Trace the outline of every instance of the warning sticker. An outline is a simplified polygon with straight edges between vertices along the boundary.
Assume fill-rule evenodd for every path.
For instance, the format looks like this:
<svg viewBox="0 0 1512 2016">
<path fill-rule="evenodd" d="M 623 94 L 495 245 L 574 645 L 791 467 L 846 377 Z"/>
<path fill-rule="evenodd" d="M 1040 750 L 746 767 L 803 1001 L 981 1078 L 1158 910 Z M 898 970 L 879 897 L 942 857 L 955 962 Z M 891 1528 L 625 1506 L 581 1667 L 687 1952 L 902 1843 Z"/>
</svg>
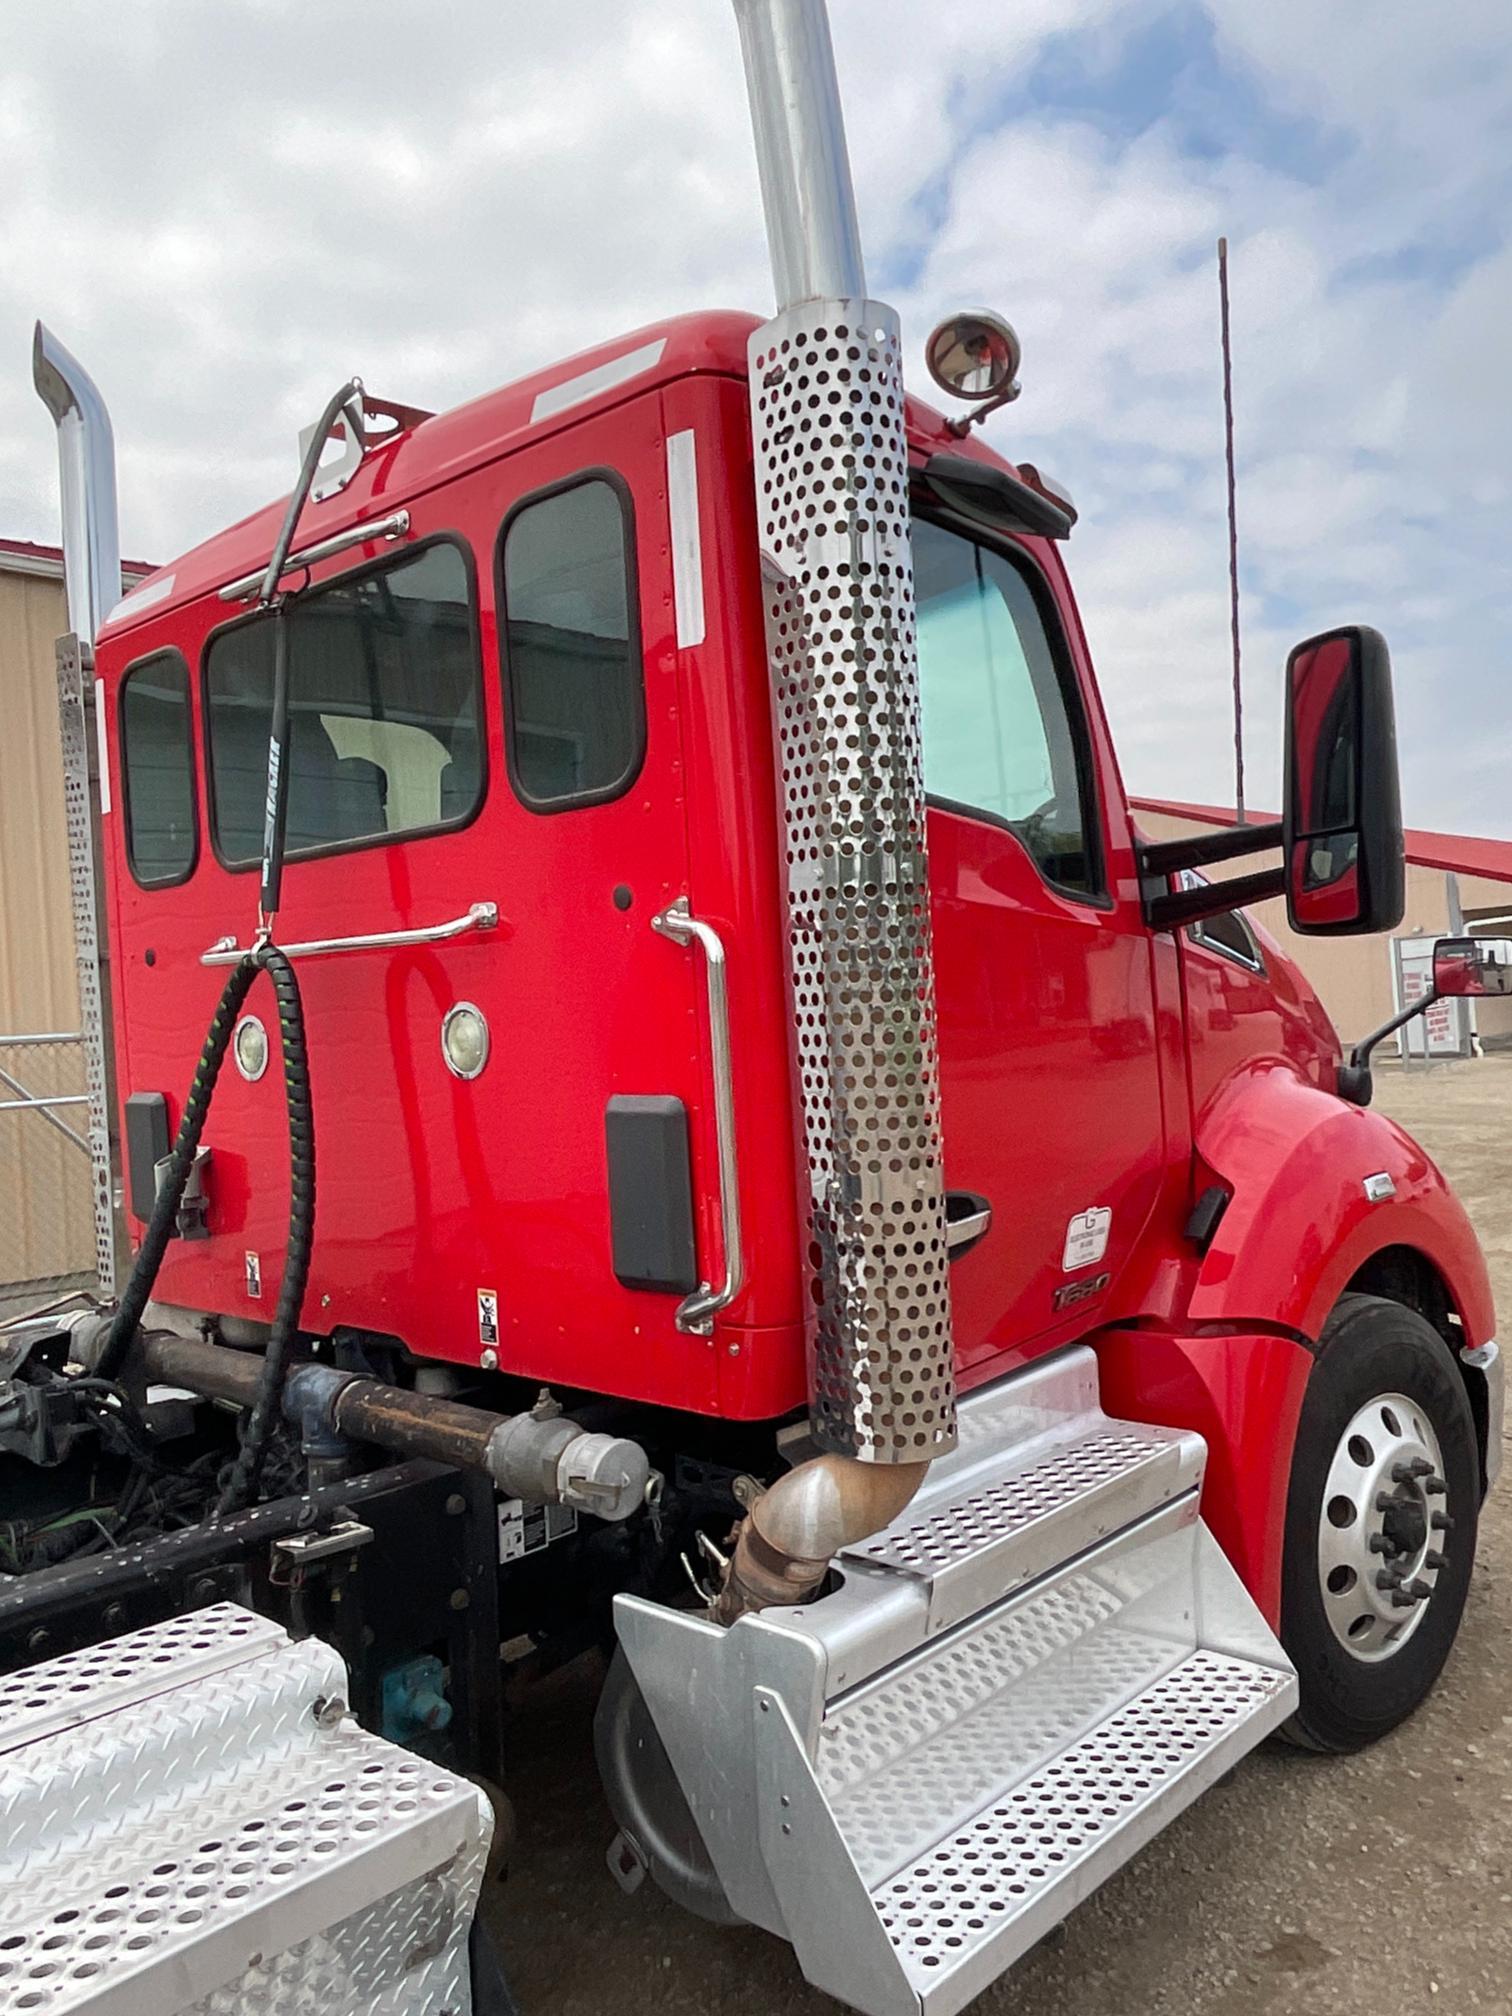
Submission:
<svg viewBox="0 0 1512 2016">
<path fill-rule="evenodd" d="M 501 1501 L 498 1510 L 499 1562 L 505 1564 L 542 1550 L 554 1541 L 576 1531 L 578 1522 L 576 1510 L 558 1505 L 526 1504 L 521 1499 Z"/>
<path fill-rule="evenodd" d="M 1062 1261 L 1063 1271 L 1069 1272 L 1094 1264 L 1103 1258 L 1108 1244 L 1112 1213 L 1109 1207 L 1094 1207 L 1072 1217 L 1068 1223 Z"/>
<path fill-rule="evenodd" d="M 477 1296 L 479 1344 L 483 1346 L 496 1346 L 498 1342 L 498 1296 L 496 1290 L 478 1289 Z"/>
</svg>

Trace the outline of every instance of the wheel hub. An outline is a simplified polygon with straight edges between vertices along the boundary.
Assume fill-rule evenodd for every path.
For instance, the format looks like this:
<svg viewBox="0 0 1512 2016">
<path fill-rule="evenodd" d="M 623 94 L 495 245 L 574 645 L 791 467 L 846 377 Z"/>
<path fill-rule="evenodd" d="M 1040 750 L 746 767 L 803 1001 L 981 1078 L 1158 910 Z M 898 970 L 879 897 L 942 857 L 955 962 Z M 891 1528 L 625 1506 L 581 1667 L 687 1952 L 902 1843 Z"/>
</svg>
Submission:
<svg viewBox="0 0 1512 2016">
<path fill-rule="evenodd" d="M 1353 1657 L 1370 1663 L 1389 1658 L 1407 1642 L 1426 1614 L 1445 1559 L 1443 1544 L 1452 1522 L 1447 1508 L 1441 1446 L 1421 1402 L 1393 1392 L 1373 1399 L 1356 1412 L 1342 1434 L 1327 1475 L 1319 1524 L 1318 1565 L 1324 1610 L 1336 1638 Z"/>
</svg>

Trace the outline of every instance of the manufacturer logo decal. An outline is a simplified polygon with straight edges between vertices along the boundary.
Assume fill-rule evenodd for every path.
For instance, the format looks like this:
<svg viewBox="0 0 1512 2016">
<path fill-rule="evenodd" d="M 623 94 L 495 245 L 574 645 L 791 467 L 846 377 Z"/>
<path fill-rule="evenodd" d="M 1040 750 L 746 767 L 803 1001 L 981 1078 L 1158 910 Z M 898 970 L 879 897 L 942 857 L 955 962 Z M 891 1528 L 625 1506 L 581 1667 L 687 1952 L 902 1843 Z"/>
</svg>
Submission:
<svg viewBox="0 0 1512 2016">
<path fill-rule="evenodd" d="M 1052 1307 L 1057 1313 L 1095 1297 L 1107 1288 L 1111 1279 L 1110 1273 L 1106 1271 L 1077 1282 L 1064 1284 L 1052 1296 Z"/>
<path fill-rule="evenodd" d="M 1113 1213 L 1109 1207 L 1094 1207 L 1072 1217 L 1068 1223 L 1062 1260 L 1063 1272 L 1072 1272 L 1099 1262 L 1106 1252 Z"/>
<path fill-rule="evenodd" d="M 492 1347 L 498 1345 L 498 1296 L 496 1291 L 480 1288 L 477 1292 L 478 1324 L 478 1337 L 481 1346 Z"/>
<path fill-rule="evenodd" d="M 246 1291 L 249 1297 L 260 1298 L 262 1291 L 260 1259 L 259 1253 L 248 1250 L 245 1254 L 245 1273 Z"/>
</svg>

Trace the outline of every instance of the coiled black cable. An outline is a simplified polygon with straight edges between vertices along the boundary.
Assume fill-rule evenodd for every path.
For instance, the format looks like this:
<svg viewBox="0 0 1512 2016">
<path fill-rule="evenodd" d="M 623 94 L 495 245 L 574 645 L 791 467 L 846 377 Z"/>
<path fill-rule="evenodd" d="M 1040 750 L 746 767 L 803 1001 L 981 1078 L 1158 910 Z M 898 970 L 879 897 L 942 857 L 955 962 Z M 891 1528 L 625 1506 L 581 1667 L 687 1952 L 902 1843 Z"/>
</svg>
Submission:
<svg viewBox="0 0 1512 2016">
<path fill-rule="evenodd" d="M 290 1147 L 290 1203 L 289 1234 L 278 1298 L 256 1397 L 244 1420 L 239 1449 L 215 1508 L 220 1517 L 242 1508 L 254 1494 L 270 1436 L 278 1420 L 289 1356 L 298 1328 L 310 1268 L 315 1222 L 315 1154 L 313 1116 L 301 997 L 293 967 L 279 948 L 268 943 L 244 956 L 233 969 L 214 1014 L 186 1101 L 166 1176 L 95 1371 L 101 1380 L 117 1374 L 150 1298 L 177 1216 L 236 1020 L 259 970 L 267 973 L 276 997 Z"/>
<path fill-rule="evenodd" d="M 283 1063 L 290 1152 L 290 1203 L 288 1239 L 278 1298 L 257 1393 L 245 1420 L 238 1454 L 217 1504 L 217 1514 L 223 1516 L 244 1507 L 255 1491 L 270 1436 L 279 1418 L 289 1355 L 297 1333 L 310 1268 L 315 1222 L 315 1154 L 313 1116 L 301 998 L 293 966 L 282 952 L 269 943 L 255 956 L 275 989 Z"/>
</svg>

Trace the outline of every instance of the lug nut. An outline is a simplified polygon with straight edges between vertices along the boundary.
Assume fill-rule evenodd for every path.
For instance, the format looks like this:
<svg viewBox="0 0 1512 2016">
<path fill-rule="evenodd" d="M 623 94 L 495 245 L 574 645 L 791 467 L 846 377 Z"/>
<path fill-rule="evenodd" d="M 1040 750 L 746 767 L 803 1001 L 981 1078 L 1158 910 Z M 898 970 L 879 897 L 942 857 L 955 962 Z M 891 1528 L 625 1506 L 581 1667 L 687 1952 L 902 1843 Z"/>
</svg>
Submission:
<svg viewBox="0 0 1512 2016">
<path fill-rule="evenodd" d="M 1423 1480 L 1422 1489 L 1427 1496 L 1442 1496 L 1447 1492 L 1447 1486 L 1445 1480 L 1437 1475 L 1430 1475 Z"/>
<path fill-rule="evenodd" d="M 1442 1532 L 1451 1530 L 1454 1524 L 1452 1516 L 1440 1511 L 1435 1511 L 1430 1516 L 1430 1524 L 1433 1530 Z"/>
<path fill-rule="evenodd" d="M 1441 1550 L 1431 1549 L 1424 1554 L 1424 1566 L 1433 1570 L 1440 1570 L 1445 1566 L 1447 1557 Z"/>
<path fill-rule="evenodd" d="M 1376 1573 L 1375 1580 L 1375 1585 L 1378 1589 L 1387 1590 L 1395 1588 L 1400 1584 L 1403 1570 L 1390 1568 L 1383 1568 Z"/>
<path fill-rule="evenodd" d="M 1432 1586 L 1420 1578 L 1416 1578 L 1406 1586 L 1406 1592 L 1413 1601 L 1425 1601 L 1432 1595 Z"/>
</svg>

